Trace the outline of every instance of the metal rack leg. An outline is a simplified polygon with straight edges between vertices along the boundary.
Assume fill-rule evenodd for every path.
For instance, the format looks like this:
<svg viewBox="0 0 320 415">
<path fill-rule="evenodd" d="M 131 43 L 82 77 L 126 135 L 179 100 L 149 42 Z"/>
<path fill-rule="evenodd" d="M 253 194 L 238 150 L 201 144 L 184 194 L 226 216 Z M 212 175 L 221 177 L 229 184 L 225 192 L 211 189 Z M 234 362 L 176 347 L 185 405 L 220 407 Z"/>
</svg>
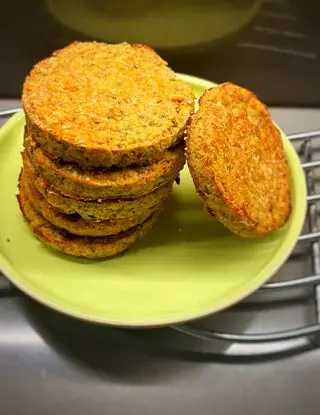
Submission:
<svg viewBox="0 0 320 415">
<path fill-rule="evenodd" d="M 315 275 L 320 275 L 320 245 L 318 240 L 311 243 L 312 255 L 312 263 L 313 271 Z M 318 233 L 319 229 L 317 221 L 317 209 L 315 203 L 311 203 L 313 204 L 309 204 L 308 211 L 308 218 L 310 230 L 311 233 Z M 314 286 L 315 305 L 316 319 L 317 323 L 320 323 L 320 285 L 318 284 Z M 315 173 L 312 171 L 308 171 L 306 177 L 307 179 L 308 193 L 312 195 L 315 191 L 315 187 L 313 175 Z M 304 157 L 307 162 L 312 162 L 312 152 L 311 143 L 309 140 L 306 143 L 304 150 Z"/>
</svg>

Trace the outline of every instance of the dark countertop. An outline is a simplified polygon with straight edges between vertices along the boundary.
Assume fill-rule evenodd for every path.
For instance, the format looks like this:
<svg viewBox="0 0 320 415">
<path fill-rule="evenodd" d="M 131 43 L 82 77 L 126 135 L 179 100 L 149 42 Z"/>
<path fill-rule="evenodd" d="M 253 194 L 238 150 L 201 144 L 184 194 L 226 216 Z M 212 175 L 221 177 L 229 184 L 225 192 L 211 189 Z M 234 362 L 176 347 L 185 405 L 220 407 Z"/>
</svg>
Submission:
<svg viewBox="0 0 320 415">
<path fill-rule="evenodd" d="M 96 415 L 100 414 L 117 415 L 128 414 L 151 415 L 243 415 L 318 415 L 320 367 L 320 349 L 305 341 L 294 342 L 294 350 L 286 343 L 251 347 L 232 344 L 210 343 L 190 338 L 171 329 L 144 330 L 119 330 L 85 323 L 66 317 L 37 304 L 18 293 L 14 292 L 9 295 L 0 295 L 0 412 L 4 415 L 57 415 Z M 314 311 L 307 295 L 280 306 L 276 298 L 271 297 L 267 307 L 256 306 L 254 310 L 242 306 L 205 320 L 204 324 L 245 332 L 267 330 L 271 331 L 303 324 L 311 318 Z M 275 119 L 288 133 L 314 129 L 320 126 L 320 110 L 294 110 L 278 109 L 272 112 Z M 308 275 L 310 265 L 307 260 L 293 258 L 278 278 L 293 275 Z M 0 109 L 18 106 L 18 101 L 0 101 Z M 262 356 L 261 351 L 269 354 Z"/>
<path fill-rule="evenodd" d="M 294 415 L 315 415 L 319 414 L 318 401 L 318 382 L 320 374 L 319 350 L 308 351 L 294 356 L 287 356 L 250 363 L 246 359 L 226 360 L 209 353 L 183 351 L 187 344 L 193 349 L 202 349 L 200 344 L 170 330 L 157 330 L 153 333 L 129 332 L 85 324 L 68 319 L 25 300 L 1 298 L 0 305 L 0 398 L 2 413 L 8 415 L 21 415 L 26 413 L 55 415 L 59 414 L 96 415 L 100 414 L 179 415 L 209 414 L 226 415 L 242 414 L 249 415 L 289 414 Z"/>
</svg>

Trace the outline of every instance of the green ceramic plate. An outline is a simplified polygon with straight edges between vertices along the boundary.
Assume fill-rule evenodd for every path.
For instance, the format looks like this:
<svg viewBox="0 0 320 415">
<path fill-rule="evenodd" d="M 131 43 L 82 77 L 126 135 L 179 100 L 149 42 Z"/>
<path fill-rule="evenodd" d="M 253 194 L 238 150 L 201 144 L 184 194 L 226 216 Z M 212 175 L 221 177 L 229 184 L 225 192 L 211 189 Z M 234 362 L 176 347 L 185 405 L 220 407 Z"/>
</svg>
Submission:
<svg viewBox="0 0 320 415">
<path fill-rule="evenodd" d="M 176 186 L 163 215 L 151 233 L 125 255 L 109 260 L 97 262 L 73 259 L 48 249 L 33 236 L 22 219 L 16 199 L 18 174 L 20 167 L 24 118 L 21 113 L 14 116 L 0 131 L 0 267 L 12 282 L 31 297 L 61 312 L 86 320 L 120 326 L 155 326 L 183 322 L 210 314 L 226 308 L 250 294 L 272 276 L 288 257 L 296 242 L 304 221 L 306 206 L 306 191 L 304 175 L 298 158 L 291 144 L 284 137 L 284 144 L 291 172 L 292 200 L 293 209 L 290 220 L 284 228 L 265 239 L 253 240 L 242 239 L 232 234 L 205 213 L 200 200 L 196 194 L 187 168 L 181 173 L 181 186 Z M 199 94 L 213 84 L 193 77 L 183 76 Z"/>
</svg>

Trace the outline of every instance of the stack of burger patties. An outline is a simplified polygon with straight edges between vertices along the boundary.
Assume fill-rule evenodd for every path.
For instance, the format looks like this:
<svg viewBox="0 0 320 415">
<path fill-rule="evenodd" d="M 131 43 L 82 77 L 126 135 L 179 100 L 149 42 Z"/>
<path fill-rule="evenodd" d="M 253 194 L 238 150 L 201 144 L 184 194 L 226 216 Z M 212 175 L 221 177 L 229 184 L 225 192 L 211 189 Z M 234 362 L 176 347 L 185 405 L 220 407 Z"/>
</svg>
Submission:
<svg viewBox="0 0 320 415">
<path fill-rule="evenodd" d="M 126 250 L 151 229 L 159 215 L 185 162 L 184 147 L 184 137 L 186 128 L 194 107 L 194 93 L 191 87 L 182 81 L 152 49 L 142 45 L 130 45 L 126 43 L 115 45 L 92 42 L 76 42 L 35 65 L 24 83 L 22 101 L 26 117 L 23 159 L 23 167 L 20 174 L 18 199 L 22 213 L 34 234 L 45 244 L 63 253 L 86 258 L 100 258 L 113 256 Z"/>
</svg>

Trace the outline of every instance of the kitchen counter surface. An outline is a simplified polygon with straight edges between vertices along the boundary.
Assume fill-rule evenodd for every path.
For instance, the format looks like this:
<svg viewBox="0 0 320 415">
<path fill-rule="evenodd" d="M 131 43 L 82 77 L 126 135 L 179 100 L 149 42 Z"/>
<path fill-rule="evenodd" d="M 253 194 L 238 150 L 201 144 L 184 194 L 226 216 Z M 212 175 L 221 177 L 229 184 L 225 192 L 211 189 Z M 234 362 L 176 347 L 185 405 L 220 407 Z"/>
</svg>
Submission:
<svg viewBox="0 0 320 415">
<path fill-rule="evenodd" d="M 0 292 L 0 412 L 4 415 L 57 415 L 96 415 L 100 414 L 117 415 L 127 414 L 138 415 L 258 415 L 319 415 L 320 348 L 315 347 L 317 339 L 312 343 L 301 341 L 291 346 L 285 343 L 254 346 L 212 343 L 194 339 L 170 329 L 138 331 L 118 330 L 77 321 L 54 312 L 35 303 L 16 291 L 4 292 Z M 303 296 L 302 300 L 297 297 L 283 306 L 274 297 L 267 307 L 257 305 L 253 312 L 244 306 L 204 320 L 204 325 L 243 332 L 271 331 L 303 325 L 313 317 L 313 308 L 308 296 Z M 287 133 L 316 129 L 320 128 L 320 110 L 274 109 L 273 117 Z M 279 277 L 296 275 L 307 275 L 310 271 L 310 261 L 301 258 L 291 260 Z M 0 100 L 0 109 L 16 107 L 20 102 L 9 100 Z"/>
</svg>

